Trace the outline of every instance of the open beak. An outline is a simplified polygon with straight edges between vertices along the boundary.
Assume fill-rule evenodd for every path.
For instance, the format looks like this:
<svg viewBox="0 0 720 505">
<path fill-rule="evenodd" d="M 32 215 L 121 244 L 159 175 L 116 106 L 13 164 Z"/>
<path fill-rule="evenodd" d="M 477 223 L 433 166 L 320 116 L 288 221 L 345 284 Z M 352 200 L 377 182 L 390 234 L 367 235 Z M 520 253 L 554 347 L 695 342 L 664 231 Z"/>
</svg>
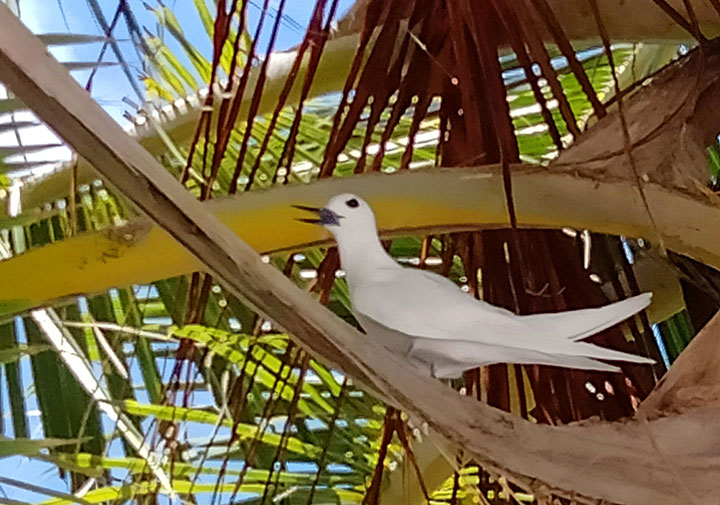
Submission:
<svg viewBox="0 0 720 505">
<path fill-rule="evenodd" d="M 318 217 L 314 219 L 310 218 L 295 218 L 299 221 L 311 224 L 315 224 L 323 226 L 334 225 L 340 225 L 339 219 L 343 217 L 336 214 L 336 213 L 326 208 L 319 208 L 301 205 L 292 205 L 292 207 L 301 210 L 314 213 Z"/>
</svg>

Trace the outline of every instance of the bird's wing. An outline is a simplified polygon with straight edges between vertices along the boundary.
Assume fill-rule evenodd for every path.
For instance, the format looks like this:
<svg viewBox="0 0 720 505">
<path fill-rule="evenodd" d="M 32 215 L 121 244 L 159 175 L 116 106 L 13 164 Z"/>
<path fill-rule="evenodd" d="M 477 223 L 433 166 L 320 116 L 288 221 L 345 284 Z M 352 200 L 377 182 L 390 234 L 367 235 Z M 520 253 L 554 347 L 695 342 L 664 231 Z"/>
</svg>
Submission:
<svg viewBox="0 0 720 505">
<path fill-rule="evenodd" d="M 558 355 L 583 356 L 591 358 L 645 362 L 650 360 L 576 341 L 578 337 L 582 338 L 630 316 L 649 302 L 649 294 L 598 309 L 538 316 L 519 316 L 509 311 L 475 299 L 462 291 L 452 282 L 436 274 L 416 269 L 395 268 L 386 270 L 374 279 L 365 279 L 350 288 L 354 310 L 386 327 L 414 337 L 454 341 L 453 347 L 460 341 L 487 346 L 495 346 Z"/>
<path fill-rule="evenodd" d="M 391 329 L 416 337 L 440 339 L 466 340 L 492 345 L 510 345 L 520 347 L 531 345 L 535 341 L 533 328 L 511 312 L 474 299 L 444 277 L 422 270 L 398 268 L 384 271 L 374 279 L 364 279 L 350 286 L 353 310 Z"/>
<path fill-rule="evenodd" d="M 399 268 L 386 271 L 375 280 L 365 279 L 350 288 L 354 310 L 364 318 L 376 322 L 386 328 L 414 337 L 408 356 L 429 364 L 434 368 L 447 368 L 446 373 L 468 367 L 497 362 L 532 363 L 598 370 L 618 370 L 614 367 L 594 360 L 598 359 L 617 360 L 640 363 L 653 363 L 650 359 L 596 346 L 588 343 L 575 341 L 563 333 L 564 321 L 560 314 L 538 321 L 531 317 L 521 316 L 478 300 L 464 293 L 448 280 L 426 271 Z M 569 323 L 578 324 L 576 320 L 587 318 L 593 327 L 602 326 L 602 318 L 596 319 L 593 312 L 569 312 Z M 637 301 L 624 303 L 616 309 L 595 309 L 613 316 L 620 308 L 624 313 L 645 299 L 641 298 Z"/>
</svg>

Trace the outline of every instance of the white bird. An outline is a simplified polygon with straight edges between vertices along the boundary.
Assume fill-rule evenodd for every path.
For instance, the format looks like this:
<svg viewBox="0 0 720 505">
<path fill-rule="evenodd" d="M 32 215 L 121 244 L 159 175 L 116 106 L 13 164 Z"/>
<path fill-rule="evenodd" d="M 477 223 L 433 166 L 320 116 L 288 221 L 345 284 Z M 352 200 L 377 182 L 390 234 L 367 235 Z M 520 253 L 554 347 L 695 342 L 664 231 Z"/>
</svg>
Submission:
<svg viewBox="0 0 720 505">
<path fill-rule="evenodd" d="M 346 272 L 353 312 L 369 337 L 374 338 L 390 350 L 406 357 L 424 373 L 439 378 L 456 378 L 469 369 L 495 363 L 540 364 L 571 368 L 618 372 L 621 368 L 596 360 L 601 359 L 651 364 L 655 361 L 651 359 L 601 347 L 581 341 L 630 317 L 650 304 L 652 293 L 646 293 L 598 308 L 530 315 L 519 315 L 476 299 L 461 290 L 449 279 L 425 270 L 406 268 L 398 264 L 384 249 L 379 239 L 374 213 L 368 204 L 355 194 L 341 194 L 330 199 L 324 209 L 298 205 L 293 207 L 316 213 L 318 219 L 299 219 L 305 222 L 322 225 L 333 234 L 338 245 L 342 269 Z"/>
</svg>

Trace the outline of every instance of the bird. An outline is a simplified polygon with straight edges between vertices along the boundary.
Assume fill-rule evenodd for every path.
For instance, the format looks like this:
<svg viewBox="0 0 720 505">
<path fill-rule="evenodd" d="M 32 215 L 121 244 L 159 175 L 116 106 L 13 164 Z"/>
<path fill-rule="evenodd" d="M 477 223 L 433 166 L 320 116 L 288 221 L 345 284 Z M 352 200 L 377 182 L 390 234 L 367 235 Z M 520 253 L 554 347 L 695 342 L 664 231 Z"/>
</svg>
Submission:
<svg viewBox="0 0 720 505">
<path fill-rule="evenodd" d="M 650 304 L 652 293 L 648 292 L 601 307 L 552 313 L 521 315 L 478 299 L 461 290 L 453 281 L 430 271 L 402 266 L 387 253 L 380 240 L 373 211 L 369 204 L 357 195 L 347 193 L 334 196 L 321 208 L 304 205 L 292 205 L 297 209 L 313 213 L 314 218 L 297 218 L 303 222 L 322 226 L 334 236 L 339 252 L 341 267 L 348 285 L 353 314 L 368 336 L 410 362 L 422 374 L 441 379 L 459 378 L 465 370 L 496 363 L 535 364 L 596 371 L 621 372 L 620 367 L 598 360 L 619 361 L 643 364 L 656 363 L 652 359 L 598 346 L 583 340 L 632 316 Z"/>
</svg>

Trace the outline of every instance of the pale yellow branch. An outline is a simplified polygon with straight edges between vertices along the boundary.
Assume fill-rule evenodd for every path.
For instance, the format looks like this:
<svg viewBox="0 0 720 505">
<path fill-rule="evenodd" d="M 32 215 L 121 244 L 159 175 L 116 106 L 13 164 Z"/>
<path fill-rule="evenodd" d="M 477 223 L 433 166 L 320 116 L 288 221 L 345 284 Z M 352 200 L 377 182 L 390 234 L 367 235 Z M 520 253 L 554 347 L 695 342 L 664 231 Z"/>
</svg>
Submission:
<svg viewBox="0 0 720 505">
<path fill-rule="evenodd" d="M 691 42 L 693 37 L 651 1 L 602 0 L 598 2 L 608 33 L 614 42 Z M 569 38 L 575 43 L 599 42 L 597 26 L 589 10 L 589 5 L 586 1 L 570 0 L 548 0 L 549 5 Z M 720 18 L 710 2 L 693 1 L 692 5 L 702 32 L 709 39 L 720 34 Z M 357 0 L 339 22 L 338 30 L 339 34 L 358 33 L 362 28 L 370 0 Z M 669 4 L 687 18 L 685 7 L 682 0 L 668 0 Z M 545 26 L 537 26 L 546 41 L 551 43 L 554 39 Z"/>
<path fill-rule="evenodd" d="M 508 226 L 501 180 L 497 168 L 486 168 L 436 170 L 327 180 L 308 185 L 285 186 L 207 203 L 206 207 L 256 251 L 264 253 L 285 250 L 300 250 L 311 245 L 329 243 L 329 235 L 323 229 L 296 222 L 299 212 L 289 206 L 295 203 L 322 205 L 331 195 L 352 190 L 367 199 L 376 210 L 379 226 L 385 236 L 468 230 Z M 42 305 L 67 296 L 99 292 L 115 287 L 146 283 L 199 270 L 203 266 L 164 231 L 144 220 L 111 231 L 89 233 L 34 250 L 0 264 L 0 306 L 7 311 Z M 513 181 L 519 225 L 530 227 L 560 228 L 565 226 L 630 237 L 649 237 L 653 232 L 637 194 L 627 181 L 610 182 L 566 173 L 548 173 L 543 168 L 513 167 Z M 653 184 L 646 187 L 649 200 L 666 243 L 670 249 L 720 268 L 720 235 L 714 232 L 716 222 L 720 222 L 720 206 Z"/>
</svg>

